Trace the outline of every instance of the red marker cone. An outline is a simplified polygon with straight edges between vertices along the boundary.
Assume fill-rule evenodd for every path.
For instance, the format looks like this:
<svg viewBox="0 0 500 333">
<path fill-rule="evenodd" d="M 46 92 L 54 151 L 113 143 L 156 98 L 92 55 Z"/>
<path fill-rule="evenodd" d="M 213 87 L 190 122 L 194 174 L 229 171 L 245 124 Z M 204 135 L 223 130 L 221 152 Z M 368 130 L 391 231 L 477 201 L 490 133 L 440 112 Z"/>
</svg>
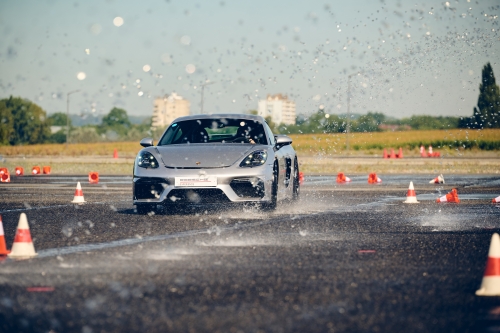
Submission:
<svg viewBox="0 0 500 333">
<path fill-rule="evenodd" d="M 383 153 L 383 157 L 384 159 L 388 159 L 389 157 L 387 153 L 387 151 L 384 147 Z"/>
<path fill-rule="evenodd" d="M 399 159 L 403 158 L 403 151 L 401 147 L 399 149 L 399 153 L 397 154 L 397 158 L 401 158 Z"/>
<path fill-rule="evenodd" d="M 431 184 L 444 184 L 445 182 L 443 175 L 442 174 L 440 175 L 434 179 L 429 182 Z"/>
<path fill-rule="evenodd" d="M 31 237 L 28 223 L 27 218 L 25 213 L 21 213 L 13 245 L 10 254 L 8 254 L 8 257 L 19 259 L 26 259 L 34 257 L 38 254 L 35 251 L 33 243 Z"/>
<path fill-rule="evenodd" d="M 303 172 L 299 172 L 299 184 L 303 184 L 305 180 L 305 177 Z"/>
<path fill-rule="evenodd" d="M 391 148 L 391 152 L 390 157 L 391 159 L 395 159 L 396 157 L 395 153 L 393 148 Z"/>
<path fill-rule="evenodd" d="M 114 149 L 113 158 L 117 159 L 118 157 L 118 153 L 117 149 Z"/>
<path fill-rule="evenodd" d="M 21 176 L 24 175 L 24 169 L 21 167 L 16 167 L 15 169 L 15 173 L 17 176 Z"/>
<path fill-rule="evenodd" d="M 72 203 L 82 204 L 85 203 L 85 202 L 82 189 L 79 181 L 77 184 L 77 185 Z"/>
<path fill-rule="evenodd" d="M 377 173 L 370 173 L 368 177 L 368 183 L 371 184 L 380 183 L 383 181 L 375 174 Z"/>
<path fill-rule="evenodd" d="M 7 249 L 5 240 L 3 227 L 1 215 L 0 216 L 0 256 L 4 256 L 10 253 Z"/>
<path fill-rule="evenodd" d="M 43 166 L 42 171 L 43 169 L 43 174 L 51 174 L 51 167 L 49 166 Z"/>
<path fill-rule="evenodd" d="M 338 183 L 342 183 L 349 182 L 352 180 L 348 177 L 346 177 L 344 173 L 340 172 L 341 173 L 338 173 L 336 182 Z"/>
<path fill-rule="evenodd" d="M 34 166 L 32 169 L 32 173 L 33 175 L 37 175 L 40 174 L 41 171 L 39 166 Z"/>
<path fill-rule="evenodd" d="M 99 176 L 98 172 L 90 172 L 88 176 L 89 183 L 92 184 L 98 184 L 99 182 Z"/>
<path fill-rule="evenodd" d="M 403 203 L 419 203 L 417 200 L 416 195 L 413 184 L 413 183 L 411 180 L 407 194 L 407 198 L 405 202 Z"/>
<path fill-rule="evenodd" d="M 451 192 L 450 192 L 444 196 L 441 197 L 436 200 L 437 203 L 445 202 L 456 203 L 460 203 L 460 198 L 459 200 L 458 194 L 456 189 L 452 189 Z"/>
<path fill-rule="evenodd" d="M 0 175 L 5 174 L 3 173 L 8 173 L 8 169 L 6 168 L 0 168 Z"/>
<path fill-rule="evenodd" d="M 426 154 L 425 148 L 422 144 L 420 148 L 420 153 L 421 157 L 427 157 L 427 152 Z"/>
<path fill-rule="evenodd" d="M 0 175 L 0 182 L 10 182 L 10 175 L 7 171 L 7 173 L 4 173 Z"/>
<path fill-rule="evenodd" d="M 492 200 L 493 203 L 499 203 L 500 201 L 500 196 L 497 197 L 493 199 Z"/>
<path fill-rule="evenodd" d="M 482 283 L 480 289 L 476 291 L 476 295 L 481 296 L 500 296 L 500 238 L 498 234 L 494 233 L 491 240 L 486 267 L 483 277 Z"/>
</svg>

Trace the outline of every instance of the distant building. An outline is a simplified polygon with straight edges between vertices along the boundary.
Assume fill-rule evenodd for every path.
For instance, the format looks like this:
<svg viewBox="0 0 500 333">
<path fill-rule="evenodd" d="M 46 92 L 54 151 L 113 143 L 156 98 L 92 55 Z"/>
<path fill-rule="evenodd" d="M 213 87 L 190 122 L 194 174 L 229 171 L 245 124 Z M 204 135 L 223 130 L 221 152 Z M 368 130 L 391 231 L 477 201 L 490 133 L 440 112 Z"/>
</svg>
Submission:
<svg viewBox="0 0 500 333">
<path fill-rule="evenodd" d="M 282 123 L 288 125 L 292 125 L 296 124 L 296 105 L 294 101 L 289 100 L 287 96 L 280 94 L 274 95 L 268 95 L 266 99 L 258 101 L 258 115 L 265 117 L 263 118 L 270 116 L 272 121 L 276 124 Z"/>
<path fill-rule="evenodd" d="M 184 99 L 179 95 L 173 93 L 170 95 L 165 95 L 164 97 L 156 98 L 154 101 L 154 107 L 152 119 L 152 127 L 164 127 L 172 123 L 174 119 L 182 116 L 186 116 L 190 115 L 190 102 Z"/>
</svg>

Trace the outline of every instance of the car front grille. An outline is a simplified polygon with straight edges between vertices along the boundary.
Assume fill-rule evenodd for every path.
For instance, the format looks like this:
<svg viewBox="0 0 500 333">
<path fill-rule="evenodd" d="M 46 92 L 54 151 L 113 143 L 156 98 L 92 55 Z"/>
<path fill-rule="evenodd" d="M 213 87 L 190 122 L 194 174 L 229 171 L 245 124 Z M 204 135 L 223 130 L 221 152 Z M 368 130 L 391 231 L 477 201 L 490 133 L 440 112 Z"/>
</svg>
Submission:
<svg viewBox="0 0 500 333">
<path fill-rule="evenodd" d="M 164 202 L 164 204 L 200 204 L 217 203 L 221 203 L 230 202 L 230 201 L 221 189 L 174 189 L 169 192 L 167 198 Z"/>
</svg>

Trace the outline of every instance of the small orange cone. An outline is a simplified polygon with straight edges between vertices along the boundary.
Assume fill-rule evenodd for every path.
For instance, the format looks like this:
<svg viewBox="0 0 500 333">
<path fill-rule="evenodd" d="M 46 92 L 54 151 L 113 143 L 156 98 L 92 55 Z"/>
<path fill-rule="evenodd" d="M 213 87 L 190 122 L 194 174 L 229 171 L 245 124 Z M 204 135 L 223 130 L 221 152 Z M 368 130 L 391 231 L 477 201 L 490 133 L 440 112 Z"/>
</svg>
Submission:
<svg viewBox="0 0 500 333">
<path fill-rule="evenodd" d="M 32 169 L 32 173 L 33 175 L 37 175 L 40 174 L 41 170 L 39 166 L 34 166 Z"/>
<path fill-rule="evenodd" d="M 499 203 L 500 201 L 500 196 L 497 197 L 492 199 L 492 203 Z"/>
<path fill-rule="evenodd" d="M 113 158 L 117 159 L 118 157 L 118 153 L 117 149 L 114 149 Z"/>
<path fill-rule="evenodd" d="M 3 175 L 4 173 L 8 173 L 8 169 L 6 168 L 0 168 L 0 175 Z"/>
<path fill-rule="evenodd" d="M 85 202 L 82 189 L 79 181 L 77 184 L 77 185 L 72 203 L 82 204 L 85 203 Z"/>
<path fill-rule="evenodd" d="M 483 277 L 482 283 L 480 289 L 476 291 L 476 295 L 481 296 L 500 296 L 500 238 L 498 234 L 494 233 L 491 239 L 485 271 Z"/>
<path fill-rule="evenodd" d="M 299 184 L 303 184 L 305 180 L 305 177 L 303 172 L 299 172 Z"/>
<path fill-rule="evenodd" d="M 399 153 L 397 154 L 397 158 L 401 158 L 399 159 L 403 158 L 403 151 L 401 146 L 399 149 Z"/>
<path fill-rule="evenodd" d="M 4 234 L 4 233 L 1 214 L 0 217 L 0 256 L 4 256 L 10 253 L 11 252 L 7 250 Z"/>
<path fill-rule="evenodd" d="M 336 182 L 338 183 L 342 183 L 349 182 L 352 180 L 348 177 L 346 177 L 344 173 L 340 172 L 341 173 L 338 173 Z"/>
<path fill-rule="evenodd" d="M 443 175 L 442 174 L 440 175 L 434 179 L 429 182 L 431 184 L 444 184 L 445 182 Z"/>
<path fill-rule="evenodd" d="M 375 174 L 377 173 L 370 173 L 368 177 L 368 183 L 371 184 L 380 183 L 383 181 Z"/>
<path fill-rule="evenodd" d="M 425 148 L 422 144 L 420 148 L 420 153 L 421 157 L 427 157 L 427 152 L 426 154 Z"/>
<path fill-rule="evenodd" d="M 0 182 L 10 182 L 10 175 L 7 171 L 7 173 L 4 173 L 0 175 Z"/>
<path fill-rule="evenodd" d="M 420 203 L 417 201 L 416 194 L 414 188 L 413 182 L 411 180 L 407 194 L 407 198 L 405 202 L 403 203 Z"/>
<path fill-rule="evenodd" d="M 34 257 L 38 254 L 35 251 L 33 243 L 31 237 L 28 223 L 27 218 L 25 213 L 21 213 L 13 245 L 10 254 L 7 256 L 11 258 L 22 259 L 26 259 Z"/>
<path fill-rule="evenodd" d="M 99 176 L 98 172 L 90 172 L 88 176 L 89 182 L 91 184 L 98 184 L 99 182 Z"/>
<path fill-rule="evenodd" d="M 24 169 L 21 167 L 17 167 L 16 166 L 15 171 L 16 176 L 20 176 L 24 175 Z"/>
<path fill-rule="evenodd" d="M 51 174 L 51 167 L 49 166 L 43 166 L 43 174 Z"/>
<path fill-rule="evenodd" d="M 445 202 L 456 203 L 460 203 L 460 198 L 459 200 L 458 194 L 456 189 L 452 189 L 451 192 L 450 192 L 444 196 L 441 197 L 436 200 L 437 203 Z"/>
<path fill-rule="evenodd" d="M 395 153 L 393 148 L 391 148 L 391 152 L 390 157 L 391 159 L 395 159 L 396 157 Z"/>
<path fill-rule="evenodd" d="M 384 159 L 388 159 L 389 157 L 387 153 L 387 151 L 384 147 L 383 153 L 383 157 Z"/>
</svg>

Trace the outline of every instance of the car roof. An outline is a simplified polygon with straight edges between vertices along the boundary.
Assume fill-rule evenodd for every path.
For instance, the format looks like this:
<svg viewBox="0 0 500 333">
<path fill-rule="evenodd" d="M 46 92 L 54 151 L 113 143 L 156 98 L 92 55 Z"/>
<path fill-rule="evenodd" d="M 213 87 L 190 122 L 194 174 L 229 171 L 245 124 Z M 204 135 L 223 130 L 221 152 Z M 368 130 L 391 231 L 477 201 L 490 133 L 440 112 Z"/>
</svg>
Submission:
<svg viewBox="0 0 500 333">
<path fill-rule="evenodd" d="M 173 122 L 183 121 L 187 120 L 206 119 L 220 118 L 237 119 L 242 119 L 258 121 L 262 123 L 265 123 L 265 119 L 261 116 L 246 114 L 196 114 L 198 115 L 193 115 L 176 118 Z"/>
</svg>

